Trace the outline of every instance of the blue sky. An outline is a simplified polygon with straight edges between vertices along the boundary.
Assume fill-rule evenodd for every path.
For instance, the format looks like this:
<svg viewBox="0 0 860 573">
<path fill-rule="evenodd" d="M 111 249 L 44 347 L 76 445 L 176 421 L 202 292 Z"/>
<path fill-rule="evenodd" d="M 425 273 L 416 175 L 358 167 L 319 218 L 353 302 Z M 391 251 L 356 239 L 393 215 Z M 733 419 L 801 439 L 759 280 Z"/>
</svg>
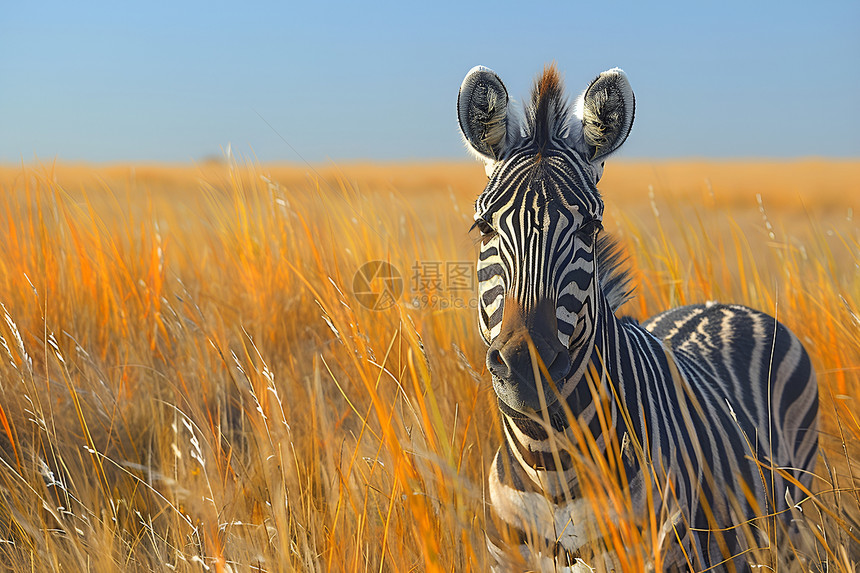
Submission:
<svg viewBox="0 0 860 573">
<path fill-rule="evenodd" d="M 195 161 L 219 153 L 229 142 L 236 152 L 266 161 L 325 161 L 465 158 L 454 113 L 457 91 L 464 74 L 477 63 L 496 69 L 514 98 L 525 99 L 534 76 L 546 62 L 557 61 L 572 96 L 600 71 L 617 66 L 625 68 L 637 97 L 637 113 L 632 134 L 620 155 L 630 158 L 716 157 L 721 158 L 860 157 L 860 2 L 686 2 L 674 4 L 601 2 L 483 3 L 449 2 L 234 2 L 4 2 L 0 10 L 0 162 L 44 160 L 133 161 Z"/>
</svg>

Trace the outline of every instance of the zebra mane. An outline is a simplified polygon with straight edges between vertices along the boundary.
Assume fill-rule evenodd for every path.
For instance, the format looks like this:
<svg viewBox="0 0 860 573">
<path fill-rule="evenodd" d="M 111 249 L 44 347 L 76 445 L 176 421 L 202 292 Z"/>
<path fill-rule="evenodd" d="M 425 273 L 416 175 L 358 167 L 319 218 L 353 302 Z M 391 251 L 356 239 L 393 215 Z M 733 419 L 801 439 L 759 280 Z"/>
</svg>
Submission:
<svg viewBox="0 0 860 573">
<path fill-rule="evenodd" d="M 541 152 L 549 145 L 552 138 L 559 136 L 568 126 L 569 107 L 565 97 L 560 75 L 555 64 L 553 63 L 545 66 L 542 74 L 536 79 L 531 97 L 531 105 L 527 107 L 526 112 L 527 131 L 538 147 Z"/>
<path fill-rule="evenodd" d="M 619 241 L 610 235 L 602 233 L 598 238 L 597 244 L 598 280 L 603 294 L 613 311 L 617 311 L 619 307 L 632 298 L 635 287 L 631 285 L 633 277 L 627 259 Z"/>
</svg>

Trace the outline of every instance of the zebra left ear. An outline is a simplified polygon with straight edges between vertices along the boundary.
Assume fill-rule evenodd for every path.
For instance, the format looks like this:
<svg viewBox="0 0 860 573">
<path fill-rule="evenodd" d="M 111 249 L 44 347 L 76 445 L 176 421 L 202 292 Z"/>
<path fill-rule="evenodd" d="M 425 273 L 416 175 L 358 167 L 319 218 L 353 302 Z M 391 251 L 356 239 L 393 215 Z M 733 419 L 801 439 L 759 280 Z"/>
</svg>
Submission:
<svg viewBox="0 0 860 573">
<path fill-rule="evenodd" d="M 621 69 L 615 68 L 600 74 L 588 87 L 577 103 L 576 110 L 582 122 L 582 133 L 584 141 L 587 146 L 586 154 L 591 162 L 603 159 L 622 145 L 630 133 L 635 113 L 635 97 L 626 75 Z"/>
<path fill-rule="evenodd" d="M 508 99 L 507 90 L 499 77 L 491 70 L 482 66 L 476 66 L 469 71 L 462 83 L 458 97 L 458 119 L 461 132 L 470 150 L 489 165 L 498 160 L 504 148 L 507 137 L 508 119 L 507 115 Z"/>
</svg>

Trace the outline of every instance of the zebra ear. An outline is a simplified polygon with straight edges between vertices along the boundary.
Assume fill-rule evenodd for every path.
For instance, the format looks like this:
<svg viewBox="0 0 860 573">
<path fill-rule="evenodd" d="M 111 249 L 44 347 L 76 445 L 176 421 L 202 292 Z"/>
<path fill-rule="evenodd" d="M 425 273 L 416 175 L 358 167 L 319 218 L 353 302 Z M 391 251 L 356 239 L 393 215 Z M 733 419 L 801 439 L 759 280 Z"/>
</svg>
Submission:
<svg viewBox="0 0 860 573">
<path fill-rule="evenodd" d="M 604 158 L 622 145 L 629 135 L 633 122 L 635 111 L 635 97 L 626 75 L 621 69 L 615 68 L 600 74 L 589 86 L 577 102 L 576 111 L 581 113 L 583 139 L 587 146 L 586 155 L 592 162 Z"/>
<path fill-rule="evenodd" d="M 489 163 L 494 162 L 500 157 L 505 145 L 508 122 L 507 118 L 508 96 L 506 88 L 494 71 L 482 66 L 476 66 L 469 71 L 461 85 L 457 102 L 459 124 L 461 132 L 469 149 L 479 158 Z"/>
</svg>

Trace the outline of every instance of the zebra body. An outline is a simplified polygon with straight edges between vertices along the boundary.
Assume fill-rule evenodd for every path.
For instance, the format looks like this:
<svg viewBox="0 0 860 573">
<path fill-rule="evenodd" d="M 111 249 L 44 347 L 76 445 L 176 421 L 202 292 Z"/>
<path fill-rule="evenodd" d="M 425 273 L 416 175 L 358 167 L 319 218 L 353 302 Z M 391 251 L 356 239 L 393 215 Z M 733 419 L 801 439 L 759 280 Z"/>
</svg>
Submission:
<svg viewBox="0 0 860 573">
<path fill-rule="evenodd" d="M 489 485 L 494 513 L 519 534 L 520 550 L 537 568 L 583 568 L 579 552 L 601 546 L 602 521 L 616 519 L 612 512 L 598 512 L 584 494 L 580 459 L 601 457 L 627 495 L 633 512 L 645 523 L 654 511 L 665 544 L 663 568 L 746 568 L 741 551 L 773 536 L 772 528 L 750 520 L 766 514 L 789 515 L 786 509 L 803 498 L 817 451 L 818 392 L 808 355 L 796 336 L 770 316 L 742 306 L 711 303 L 672 309 L 642 323 L 615 315 L 618 306 L 630 296 L 627 274 L 619 270 L 620 254 L 612 240 L 600 235 L 604 203 L 596 188 L 605 158 L 624 142 L 632 125 L 635 102 L 625 75 L 618 69 L 600 74 L 571 108 L 564 98 L 557 71 L 548 67 L 538 80 L 522 118 L 510 112 L 505 86 L 492 71 L 478 66 L 465 77 L 458 101 L 459 124 L 468 147 L 487 164 L 488 185 L 476 202 L 475 222 L 482 235 L 478 266 L 480 332 L 488 345 L 487 361 L 500 409 L 505 439 L 491 466 Z M 619 555 L 599 551 L 594 566 L 616 568 Z M 505 569 L 504 547 L 494 546 L 500 569 Z"/>
</svg>

